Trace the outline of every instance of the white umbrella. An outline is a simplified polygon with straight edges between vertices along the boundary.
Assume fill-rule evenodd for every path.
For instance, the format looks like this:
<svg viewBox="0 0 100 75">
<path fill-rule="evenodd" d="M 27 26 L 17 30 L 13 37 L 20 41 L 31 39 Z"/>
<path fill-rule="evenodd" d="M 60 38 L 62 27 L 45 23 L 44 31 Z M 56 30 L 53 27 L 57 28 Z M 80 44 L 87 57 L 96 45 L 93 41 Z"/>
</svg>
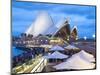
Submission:
<svg viewBox="0 0 100 75">
<path fill-rule="evenodd" d="M 72 45 L 69 45 L 66 47 L 65 48 L 70 50 L 71 49 L 80 49 Z"/>
<path fill-rule="evenodd" d="M 62 46 L 56 45 L 54 46 L 49 50 L 52 51 L 64 51 L 64 48 L 60 47 Z"/>
<path fill-rule="evenodd" d="M 73 55 L 74 56 L 80 56 L 81 58 L 86 60 L 87 61 L 91 62 L 95 62 L 95 59 L 93 55 L 86 52 L 87 51 L 82 50 L 81 51 Z"/>
<path fill-rule="evenodd" d="M 96 64 L 88 62 L 84 60 L 78 56 L 74 56 L 74 58 L 72 55 L 72 57 L 67 60 L 67 61 L 62 63 L 55 66 L 52 66 L 58 70 L 67 69 L 71 70 L 69 69 L 77 69 L 75 70 L 80 69 L 92 69 L 96 66 L 94 65 Z"/>
<path fill-rule="evenodd" d="M 57 51 L 56 51 L 51 54 L 47 56 L 46 57 L 46 58 L 51 59 L 61 59 L 68 58 L 68 55 L 63 54 Z"/>
</svg>

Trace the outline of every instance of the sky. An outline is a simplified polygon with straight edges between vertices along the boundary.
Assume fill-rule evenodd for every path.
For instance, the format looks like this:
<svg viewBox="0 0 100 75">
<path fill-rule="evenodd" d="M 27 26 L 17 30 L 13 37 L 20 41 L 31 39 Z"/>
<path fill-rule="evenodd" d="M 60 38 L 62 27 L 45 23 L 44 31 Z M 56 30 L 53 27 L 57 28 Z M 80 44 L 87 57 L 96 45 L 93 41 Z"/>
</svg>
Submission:
<svg viewBox="0 0 100 75">
<path fill-rule="evenodd" d="M 15 35 L 19 35 L 27 30 L 30 25 L 34 22 L 37 16 L 39 11 L 45 11 L 52 17 L 54 24 L 52 27 L 52 31 L 55 31 L 55 28 L 53 28 L 57 26 L 58 28 L 59 26 L 58 22 L 62 20 L 64 20 L 68 18 L 71 28 L 75 25 L 77 26 L 78 30 L 78 34 L 79 38 L 85 37 L 89 38 L 93 38 L 93 35 L 95 35 L 96 23 L 96 7 L 94 6 L 79 5 L 59 4 L 42 3 L 30 2 L 16 2 L 15 0 L 11 0 L 13 1 L 12 4 L 12 34 Z"/>
</svg>

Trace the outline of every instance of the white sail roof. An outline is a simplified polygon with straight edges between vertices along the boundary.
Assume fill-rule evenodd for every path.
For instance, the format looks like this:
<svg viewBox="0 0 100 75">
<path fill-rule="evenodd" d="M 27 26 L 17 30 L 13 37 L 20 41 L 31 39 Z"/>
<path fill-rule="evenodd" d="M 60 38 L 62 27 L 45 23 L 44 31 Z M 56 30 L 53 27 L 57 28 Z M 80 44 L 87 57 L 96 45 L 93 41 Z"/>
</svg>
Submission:
<svg viewBox="0 0 100 75">
<path fill-rule="evenodd" d="M 73 55 L 74 56 L 79 56 L 83 59 L 90 62 L 95 62 L 95 59 L 93 55 L 86 52 L 87 51 L 82 50 L 81 51 Z"/>
<path fill-rule="evenodd" d="M 54 32 L 52 36 L 54 36 L 60 29 L 66 25 L 65 21 L 66 23 L 66 19 L 63 18 L 63 19 L 59 21 L 56 25 L 56 26 L 58 29 Z M 67 19 L 68 23 L 69 21 L 69 16 Z"/>
<path fill-rule="evenodd" d="M 96 66 L 94 65 L 96 64 L 88 62 L 84 60 L 78 56 L 74 56 L 74 57 L 69 58 L 67 61 L 62 63 L 55 66 L 52 66 L 55 68 L 59 70 L 64 69 L 92 69 Z"/>
<path fill-rule="evenodd" d="M 71 31 L 71 34 L 75 28 L 77 31 L 77 26 L 74 26 Z"/>
<path fill-rule="evenodd" d="M 53 22 L 51 17 L 47 12 L 43 11 L 41 11 L 34 22 L 32 24 L 26 31 L 25 33 L 27 34 L 31 34 L 35 36 L 39 36 L 37 35 L 42 34 L 46 32 L 50 27 L 51 26 L 53 25 Z"/>
<path fill-rule="evenodd" d="M 68 55 L 63 54 L 57 51 L 56 51 L 51 54 L 47 56 L 46 57 L 46 58 L 51 59 L 61 59 L 68 58 Z"/>
<path fill-rule="evenodd" d="M 65 49 L 61 47 L 62 46 L 56 45 L 54 46 L 49 50 L 52 51 L 63 51 Z"/>
<path fill-rule="evenodd" d="M 69 49 L 80 49 L 72 45 L 69 45 L 64 48 Z"/>
<path fill-rule="evenodd" d="M 58 29 L 62 27 L 62 24 L 63 26 L 66 20 L 67 19 L 63 18 L 57 22 L 56 26 Z"/>
</svg>

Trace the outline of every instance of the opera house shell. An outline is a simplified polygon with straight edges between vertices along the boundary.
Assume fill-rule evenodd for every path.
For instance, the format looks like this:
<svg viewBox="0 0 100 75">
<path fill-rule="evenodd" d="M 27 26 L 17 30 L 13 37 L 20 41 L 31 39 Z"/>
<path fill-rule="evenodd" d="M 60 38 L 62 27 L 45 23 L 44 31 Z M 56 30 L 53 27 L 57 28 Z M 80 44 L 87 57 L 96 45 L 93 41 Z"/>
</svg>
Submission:
<svg viewBox="0 0 100 75">
<path fill-rule="evenodd" d="M 69 25 L 68 21 L 65 21 L 64 25 L 56 31 L 53 35 L 55 37 L 59 37 L 63 39 L 64 40 L 68 40 L 70 35 L 70 23 Z"/>
<path fill-rule="evenodd" d="M 45 34 L 45 33 L 53 24 L 52 18 L 51 17 L 48 13 L 44 11 L 40 11 L 36 19 L 32 24 L 26 31 L 25 33 L 28 35 L 29 34 L 33 35 L 34 36 L 38 36 L 40 34 Z"/>
<path fill-rule="evenodd" d="M 78 39 L 78 34 L 77 27 L 75 25 L 71 31 L 70 37 L 70 41 L 71 39 L 76 40 Z"/>
</svg>

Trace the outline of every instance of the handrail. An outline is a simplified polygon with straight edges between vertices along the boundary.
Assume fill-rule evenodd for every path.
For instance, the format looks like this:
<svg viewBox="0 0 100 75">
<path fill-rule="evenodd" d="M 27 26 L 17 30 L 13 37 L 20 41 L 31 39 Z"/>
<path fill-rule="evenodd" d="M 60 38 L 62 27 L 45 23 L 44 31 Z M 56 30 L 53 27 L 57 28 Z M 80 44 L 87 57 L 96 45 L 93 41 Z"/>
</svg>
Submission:
<svg viewBox="0 0 100 75">
<path fill-rule="evenodd" d="M 36 69 L 33 71 L 36 72 L 37 71 L 41 64 L 45 64 L 41 62 L 45 61 L 45 59 L 43 59 Z"/>
<path fill-rule="evenodd" d="M 25 63 L 21 65 L 14 68 L 13 67 L 12 73 L 17 73 L 22 71 L 22 69 L 24 73 L 26 70 L 24 72 L 24 66 L 26 66 L 26 62 L 27 63 L 26 61 Z M 39 60 L 41 56 L 41 55 L 37 56 L 36 58 L 29 61 L 27 62 L 33 61 L 35 62 L 36 60 L 34 59 L 38 59 Z M 27 70 L 32 67 L 33 67 L 34 63 L 30 66 L 29 67 Z"/>
</svg>

